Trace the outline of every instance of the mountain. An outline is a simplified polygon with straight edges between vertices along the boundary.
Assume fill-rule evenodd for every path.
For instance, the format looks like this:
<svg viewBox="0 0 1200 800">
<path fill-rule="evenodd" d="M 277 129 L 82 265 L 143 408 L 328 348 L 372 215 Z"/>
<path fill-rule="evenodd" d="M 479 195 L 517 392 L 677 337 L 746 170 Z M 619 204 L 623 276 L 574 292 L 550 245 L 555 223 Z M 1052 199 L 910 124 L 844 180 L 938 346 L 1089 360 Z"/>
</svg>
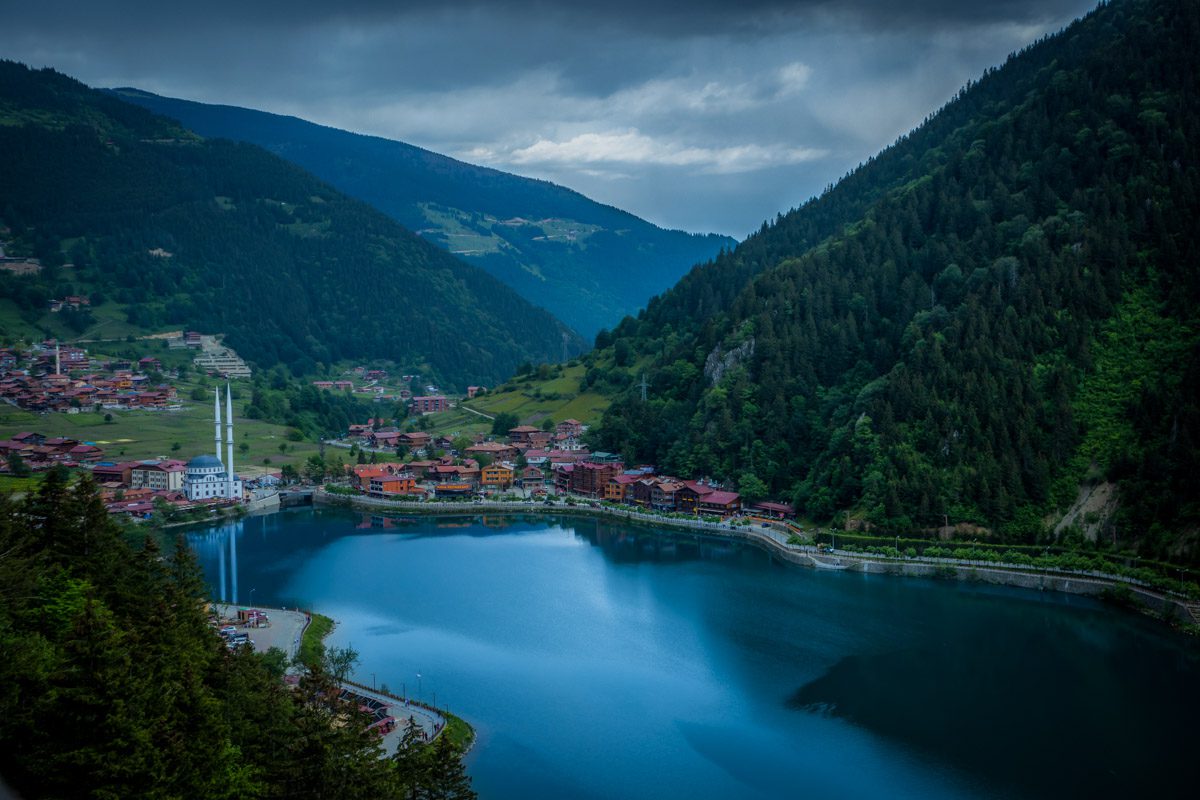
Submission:
<svg viewBox="0 0 1200 800">
<path fill-rule="evenodd" d="M 672 286 L 689 268 L 737 244 L 732 238 L 661 229 L 631 214 L 597 203 L 567 188 L 466 163 L 400 142 L 347 132 L 298 119 L 242 108 L 185 101 L 127 88 L 114 90 L 117 96 L 174 119 L 201 135 L 257 144 L 315 174 L 343 192 L 367 202 L 447 250 L 488 271 L 532 302 L 549 310 L 588 339 L 642 308 L 650 298 Z"/>
<path fill-rule="evenodd" d="M 227 335 L 226 342 L 244 357 L 264 367 L 283 363 L 299 374 L 346 359 L 384 359 L 450 384 L 493 383 L 523 362 L 555 359 L 581 350 L 584 342 L 547 312 L 529 303 L 492 276 L 445 253 L 363 202 L 351 199 L 294 165 L 253 145 L 204 139 L 171 121 L 49 70 L 34 71 L 14 62 L 0 62 L 0 235 L 9 254 L 41 257 L 42 271 L 29 277 L 0 271 L 0 309 L 18 309 L 28 324 L 43 313 L 49 299 L 70 294 L 90 294 L 93 307 L 111 309 L 121 322 L 145 330 L 180 327 Z"/>
<path fill-rule="evenodd" d="M 1060 541 L 1125 548 L 1158 557 L 1200 558 L 1200 496 L 1193 485 L 1200 468 L 1200 276 L 1196 221 L 1200 214 L 1199 5 L 1168 0 L 1115 0 L 989 71 L 928 120 L 818 198 L 772 222 L 731 252 L 695 269 L 636 318 L 626 318 L 587 358 L 586 387 L 613 394 L 595 445 L 688 476 L 710 475 L 738 484 L 749 493 L 789 496 L 813 518 L 895 531 L 940 528 L 1016 542 Z M 635 384 L 644 373 L 650 386 L 644 403 Z"/>
</svg>

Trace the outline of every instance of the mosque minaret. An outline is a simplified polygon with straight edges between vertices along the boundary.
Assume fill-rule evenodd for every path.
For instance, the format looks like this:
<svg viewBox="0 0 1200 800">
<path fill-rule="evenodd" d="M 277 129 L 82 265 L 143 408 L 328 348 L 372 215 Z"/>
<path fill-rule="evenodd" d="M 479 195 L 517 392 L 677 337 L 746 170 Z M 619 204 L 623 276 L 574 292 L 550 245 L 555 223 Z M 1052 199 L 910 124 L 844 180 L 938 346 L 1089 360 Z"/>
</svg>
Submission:
<svg viewBox="0 0 1200 800">
<path fill-rule="evenodd" d="M 231 388 L 227 383 L 225 408 L 226 423 L 225 440 L 227 457 L 223 464 L 221 458 L 221 408 L 219 387 L 214 391 L 214 427 L 215 455 L 203 455 L 195 457 L 188 462 L 183 484 L 184 493 L 190 501 L 216 498 L 242 500 L 244 485 L 233 470 L 234 439 Z"/>
</svg>

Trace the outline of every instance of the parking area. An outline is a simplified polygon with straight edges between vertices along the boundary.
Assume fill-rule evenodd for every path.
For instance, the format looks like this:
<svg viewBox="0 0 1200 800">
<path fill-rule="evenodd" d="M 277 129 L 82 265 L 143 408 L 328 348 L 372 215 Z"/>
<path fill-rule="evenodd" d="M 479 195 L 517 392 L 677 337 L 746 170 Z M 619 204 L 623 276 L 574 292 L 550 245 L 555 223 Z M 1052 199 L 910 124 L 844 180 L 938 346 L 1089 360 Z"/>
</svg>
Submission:
<svg viewBox="0 0 1200 800">
<path fill-rule="evenodd" d="M 270 624 L 264 627 L 245 627 L 234 622 L 239 632 L 247 634 L 256 652 L 264 652 L 272 647 L 278 647 L 288 655 L 289 659 L 294 658 L 299 647 L 301 633 L 307 621 L 307 616 L 302 611 L 279 609 L 256 606 L 255 608 L 266 613 L 269 618 Z M 214 608 L 223 619 L 237 620 L 239 609 L 246 609 L 246 606 L 223 604 L 214 604 Z"/>
</svg>

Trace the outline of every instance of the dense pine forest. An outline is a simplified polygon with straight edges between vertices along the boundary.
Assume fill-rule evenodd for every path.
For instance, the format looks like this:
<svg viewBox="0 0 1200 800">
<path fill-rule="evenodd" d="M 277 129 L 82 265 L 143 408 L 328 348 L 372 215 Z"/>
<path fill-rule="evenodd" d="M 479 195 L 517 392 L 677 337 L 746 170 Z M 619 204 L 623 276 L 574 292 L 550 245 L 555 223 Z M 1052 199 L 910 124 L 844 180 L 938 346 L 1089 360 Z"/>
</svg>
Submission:
<svg viewBox="0 0 1200 800">
<path fill-rule="evenodd" d="M 281 678 L 286 662 L 281 652 L 230 651 L 207 621 L 205 589 L 192 553 L 182 540 L 165 556 L 152 536 L 130 547 L 86 480 L 69 489 L 65 477 L 54 471 L 36 493 L 19 502 L 0 494 L 0 738 L 0 776 L 23 797 L 362 798 L 473 798 L 458 751 L 444 735 L 428 746 L 408 735 L 396 759 L 384 759 L 365 717 L 339 698 L 336 680 L 353 664 L 353 652 L 333 651 L 303 667 L 298 685 L 289 689 Z"/>
<path fill-rule="evenodd" d="M 808 516 L 900 532 L 948 525 L 1013 542 L 1094 539 L 1159 557 L 1200 558 L 1200 503 L 1191 484 L 1200 469 L 1200 277 L 1196 221 L 1200 212 L 1199 5 L 1169 0 L 1119 0 L 1022 51 L 966 88 L 924 124 L 803 207 L 781 216 L 732 252 L 697 268 L 641 314 L 598 336 L 588 382 L 617 394 L 595 444 L 687 476 L 711 475 L 744 488 L 794 499 Z M 1055 525 L 1080 497 L 1099 486 L 1115 489 L 1116 502 Z M 632 384 L 645 374 L 649 399 Z"/>
<path fill-rule="evenodd" d="M 300 169 L 256 147 L 227 141 L 206 141 L 169 121 L 49 70 L 34 71 L 13 62 L 0 62 L 0 237 L 9 241 L 9 254 L 41 258 L 43 271 L 29 277 L 0 272 L 0 299 L 23 314 L 41 315 L 51 298 L 77 293 L 91 295 L 93 305 L 116 300 L 130 323 L 150 331 L 172 327 L 227 334 L 227 343 L 260 367 L 283 364 L 299 375 L 345 359 L 386 359 L 453 385 L 496 382 L 528 358 L 545 360 L 579 352 L 582 343 L 572 331 L 480 269 L 453 258 L 365 204 L 347 198 Z"/>
</svg>

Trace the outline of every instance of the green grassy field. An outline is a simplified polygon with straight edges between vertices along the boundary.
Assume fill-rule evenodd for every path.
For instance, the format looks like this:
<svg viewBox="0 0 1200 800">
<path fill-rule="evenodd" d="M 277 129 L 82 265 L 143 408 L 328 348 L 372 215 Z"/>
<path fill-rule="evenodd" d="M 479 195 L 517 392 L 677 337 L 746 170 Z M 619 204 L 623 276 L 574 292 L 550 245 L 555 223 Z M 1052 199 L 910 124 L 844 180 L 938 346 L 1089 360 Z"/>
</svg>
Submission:
<svg viewBox="0 0 1200 800">
<path fill-rule="evenodd" d="M 319 662 L 325 653 L 324 638 L 333 630 L 334 624 L 333 619 L 318 613 L 312 613 L 311 620 L 303 632 L 300 646 L 295 659 L 299 663 L 306 664 Z"/>
<path fill-rule="evenodd" d="M 444 733 L 454 745 L 460 749 L 466 749 L 474 739 L 475 735 L 474 729 L 463 719 L 447 711 L 442 711 L 447 721 Z"/>
<path fill-rule="evenodd" d="M 435 437 L 444 435 L 452 437 L 490 432 L 491 428 L 490 420 L 460 408 L 449 409 L 449 411 L 426 415 L 424 418 L 429 426 L 428 432 Z"/>
<path fill-rule="evenodd" d="M 137 460 L 164 457 L 185 459 L 213 451 L 212 403 L 183 401 L 183 410 L 176 412 L 112 411 L 112 422 L 105 422 L 105 413 L 55 414 L 40 415 L 5 405 L 0 407 L 0 438 L 9 438 L 20 431 L 36 431 L 49 437 L 62 436 L 94 443 L 104 449 L 106 460 Z M 287 441 L 287 427 L 237 416 L 245 402 L 234 401 L 235 467 L 239 474 L 252 477 L 267 468 L 276 469 L 287 462 L 299 468 L 308 456 L 319 451 L 316 443 Z M 287 453 L 281 453 L 278 446 L 287 443 Z M 271 465 L 263 465 L 263 459 L 270 459 Z M 241 448 L 242 444 L 248 445 L 245 453 Z"/>
<path fill-rule="evenodd" d="M 485 396 L 464 402 L 471 408 L 490 415 L 506 412 L 516 414 L 522 424 L 540 424 L 548 415 L 556 423 L 573 418 L 590 425 L 598 422 L 611 401 L 597 393 L 581 391 L 580 383 L 584 375 L 585 366 L 579 364 L 563 368 L 561 374 L 546 380 L 520 381 L 514 379 Z"/>
<path fill-rule="evenodd" d="M 19 494 L 34 490 L 38 487 L 45 476 L 45 473 L 35 473 L 27 478 L 19 478 L 7 475 L 0 475 L 0 493 L 4 493 L 11 492 Z"/>
</svg>

